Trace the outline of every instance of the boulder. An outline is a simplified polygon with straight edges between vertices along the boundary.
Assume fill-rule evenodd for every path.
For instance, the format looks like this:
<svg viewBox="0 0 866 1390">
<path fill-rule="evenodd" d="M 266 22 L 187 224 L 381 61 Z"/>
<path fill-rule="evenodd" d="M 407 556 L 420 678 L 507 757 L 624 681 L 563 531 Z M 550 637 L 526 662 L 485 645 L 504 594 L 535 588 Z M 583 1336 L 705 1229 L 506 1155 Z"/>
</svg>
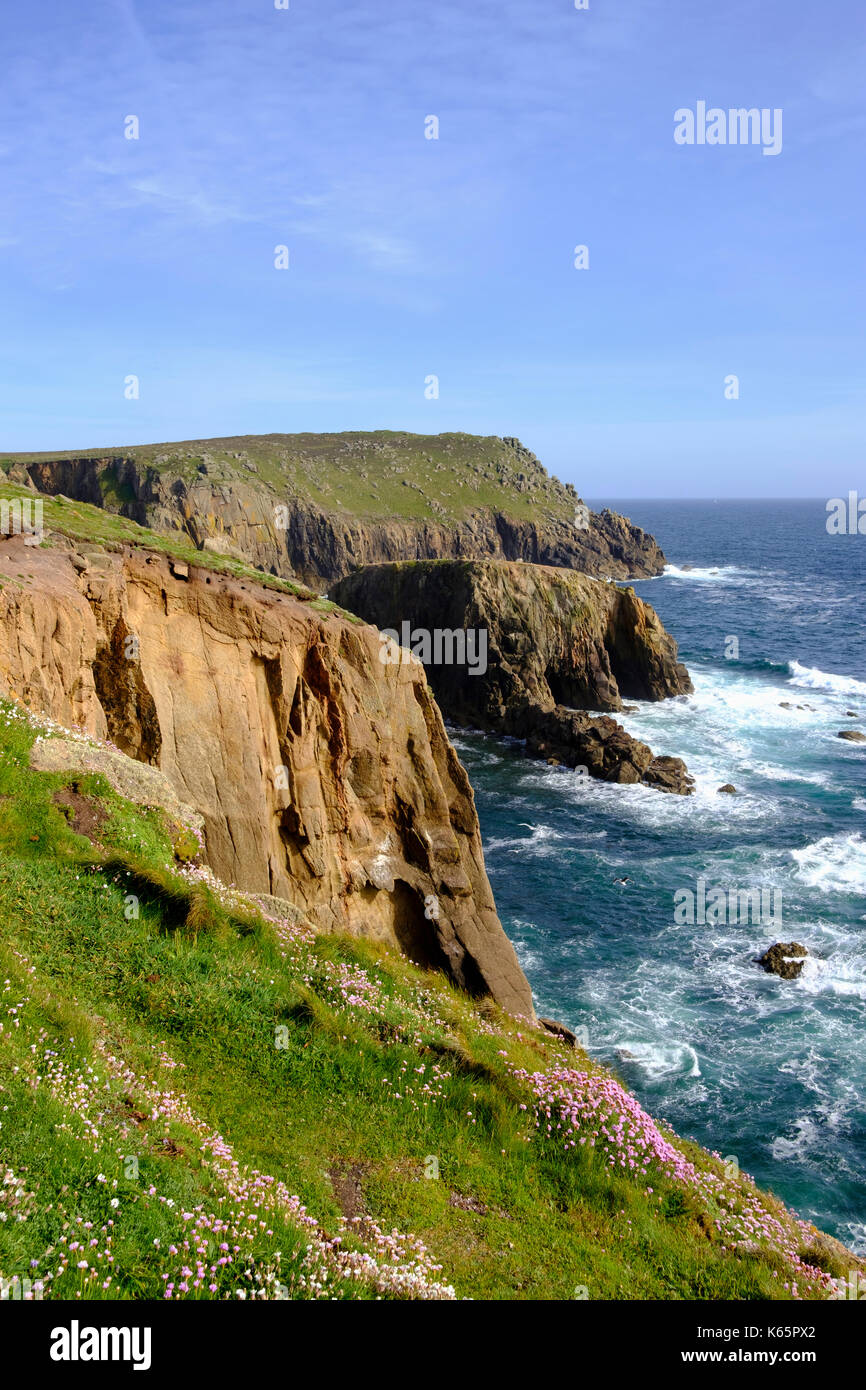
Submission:
<svg viewBox="0 0 866 1390">
<path fill-rule="evenodd" d="M 866 742 L 866 734 L 858 730 L 844 730 L 837 733 L 838 738 L 851 742 L 861 743 Z"/>
<path fill-rule="evenodd" d="M 200 832 L 204 825 L 204 818 L 191 807 L 180 800 L 167 776 L 155 766 L 134 759 L 115 749 L 99 745 L 80 738 L 57 736 L 44 737 L 38 736 L 31 747 L 30 766 L 39 771 L 54 772 L 96 773 L 103 775 L 118 794 L 136 805 L 162 808 L 172 819 Z"/>
<path fill-rule="evenodd" d="M 773 973 L 786 980 L 796 979 L 802 973 L 803 961 L 809 954 L 806 948 L 799 942 L 789 942 L 787 943 L 776 943 L 767 950 L 758 962 L 766 972 Z"/>
<path fill-rule="evenodd" d="M 717 789 L 718 793 L 722 793 L 731 795 L 736 794 L 736 787 L 732 784 L 728 783 L 722 785 Z"/>
<path fill-rule="evenodd" d="M 547 1032 L 564 1042 L 573 1049 L 577 1049 L 577 1034 L 565 1025 L 549 1018 L 538 1017 L 537 1022 Z"/>
<path fill-rule="evenodd" d="M 614 720 L 607 716 L 593 716 L 561 706 L 546 709 L 528 700 L 511 707 L 504 725 L 504 731 L 525 740 L 527 753 L 534 756 L 585 770 L 586 775 L 601 780 L 622 784 L 644 783 L 662 791 L 685 795 L 693 791 L 693 782 L 682 759 L 672 757 L 655 757 L 647 745 L 631 736 Z"/>
</svg>

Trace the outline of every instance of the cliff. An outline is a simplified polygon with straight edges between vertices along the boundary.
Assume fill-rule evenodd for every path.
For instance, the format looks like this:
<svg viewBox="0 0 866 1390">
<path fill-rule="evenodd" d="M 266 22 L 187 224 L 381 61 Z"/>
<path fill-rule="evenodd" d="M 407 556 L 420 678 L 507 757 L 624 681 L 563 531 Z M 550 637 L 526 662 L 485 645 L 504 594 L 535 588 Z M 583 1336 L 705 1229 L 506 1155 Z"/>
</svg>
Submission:
<svg viewBox="0 0 866 1390">
<path fill-rule="evenodd" d="M 587 769 L 589 775 L 616 782 L 644 782 L 684 794 L 692 788 L 681 759 L 657 758 L 609 717 L 592 717 L 583 711 L 618 711 L 624 697 L 658 701 L 693 689 L 686 668 L 677 661 L 676 644 L 652 608 L 627 589 L 563 569 L 490 561 L 386 564 L 358 571 L 331 588 L 332 597 L 365 620 L 410 639 L 412 630 L 483 634 L 485 661 L 454 661 L 452 651 L 431 652 L 427 675 L 445 716 L 458 723 L 524 738 L 533 753 Z"/>
<path fill-rule="evenodd" d="M 808 1299 L 844 1298 L 862 1276 L 863 1262 L 760 1190 L 745 1173 L 657 1124 L 561 1025 L 534 1025 L 528 988 L 497 922 L 482 860 L 472 796 L 416 659 L 382 664 L 380 635 L 322 599 L 225 556 L 207 565 L 191 545 L 141 531 L 130 521 L 58 499 L 46 504 L 47 534 L 0 540 L 0 1072 L 3 1090 L 0 1287 L 5 1298 L 88 1299 Z M 592 692 L 615 704 L 623 678 L 657 691 L 678 679 L 674 656 L 656 635 L 654 658 L 606 638 L 599 599 L 592 643 L 584 630 L 584 659 L 596 653 Z M 568 662 L 554 625 L 547 637 L 561 676 Z M 515 590 L 530 604 L 531 574 Z M 200 836 L 212 869 L 197 862 Z"/>
<path fill-rule="evenodd" d="M 149 551 L 120 545 L 110 549 L 55 533 L 35 548 L 19 535 L 0 541 L 0 692 L 57 721 L 106 739 L 129 757 L 161 769 L 179 798 L 203 817 L 206 862 L 221 879 L 248 891 L 287 900 L 321 931 L 339 930 L 391 943 L 420 964 L 438 967 L 473 995 L 490 994 L 513 1013 L 532 1015 L 531 992 L 498 919 L 485 870 L 472 790 L 445 731 L 420 664 L 382 666 L 375 632 L 322 603 Z"/>
<path fill-rule="evenodd" d="M 380 431 L 368 433 L 249 436 L 66 455 L 18 455 L 0 460 L 10 480 L 107 509 L 158 531 L 182 533 L 198 547 L 240 556 L 266 572 L 293 578 L 322 590 L 357 567 L 401 558 L 498 557 L 555 565 L 621 578 L 660 574 L 666 560 L 654 540 L 628 520 L 608 510 L 590 514 L 573 488 L 548 475 L 536 457 L 516 439 L 452 434 L 426 436 Z"/>
</svg>

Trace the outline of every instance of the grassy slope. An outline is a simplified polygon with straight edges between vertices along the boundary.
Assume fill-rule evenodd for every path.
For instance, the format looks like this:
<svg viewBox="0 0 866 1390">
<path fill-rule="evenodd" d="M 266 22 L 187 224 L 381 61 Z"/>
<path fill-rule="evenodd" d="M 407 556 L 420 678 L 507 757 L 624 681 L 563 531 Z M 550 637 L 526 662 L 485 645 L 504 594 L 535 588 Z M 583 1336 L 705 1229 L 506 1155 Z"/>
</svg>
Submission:
<svg viewBox="0 0 866 1390">
<path fill-rule="evenodd" d="M 384 948 L 337 937 L 315 939 L 288 923 L 268 919 L 175 855 L 189 853 L 188 834 L 122 801 L 101 778 L 35 773 L 27 767 L 35 722 L 7 704 L 0 711 L 0 1171 L 0 1274 L 43 1280 L 47 1297 L 205 1296 L 363 1297 L 442 1294 L 441 1282 L 464 1298 L 788 1298 L 793 1267 L 779 1246 L 800 1247 L 804 1234 L 779 1205 L 696 1147 L 675 1141 L 696 1167 L 694 1180 L 667 1176 L 655 1162 L 645 1177 L 620 1164 L 624 1143 L 581 1145 L 592 1124 L 536 1123 L 535 1086 L 514 1072 L 572 1068 L 561 1084 L 577 1098 L 611 1083 L 581 1056 L 479 1004 Z M 76 834 L 58 800 L 67 797 L 97 818 L 89 840 Z M 748 1235 L 735 1212 L 754 1212 L 771 1237 Z M 395 1228 L 425 1242 L 430 1254 L 382 1233 Z M 817 1280 L 799 1277 L 801 1296 L 827 1296 Z M 291 1199 L 295 1194 L 322 1225 L 305 1226 Z M 625 1115 L 629 1103 L 614 1086 L 612 1105 Z M 343 1222 L 343 1210 L 376 1221 Z"/>
<path fill-rule="evenodd" d="M 2 455 L 0 467 L 66 457 L 129 458 L 191 484 L 197 477 L 200 464 L 207 468 L 207 483 L 239 481 L 251 486 L 264 485 L 280 496 L 305 499 L 327 510 L 360 519 L 371 518 L 460 520 L 473 510 L 488 507 L 518 520 L 558 520 L 573 524 L 576 496 L 555 478 L 551 478 L 528 451 L 520 453 L 499 437 L 462 434 L 419 435 L 390 431 L 251 436 L 84 451 L 68 455 L 56 453 Z M 117 504 L 118 497 L 106 494 L 106 505 Z"/>
</svg>

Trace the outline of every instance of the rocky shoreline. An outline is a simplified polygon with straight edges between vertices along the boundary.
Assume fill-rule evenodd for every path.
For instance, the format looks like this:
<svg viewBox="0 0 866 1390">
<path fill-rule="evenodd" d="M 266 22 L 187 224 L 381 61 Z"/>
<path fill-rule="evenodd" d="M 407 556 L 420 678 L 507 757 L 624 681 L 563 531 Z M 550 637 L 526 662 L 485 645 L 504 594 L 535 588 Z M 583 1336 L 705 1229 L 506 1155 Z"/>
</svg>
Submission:
<svg viewBox="0 0 866 1390">
<path fill-rule="evenodd" d="M 692 691 L 687 669 L 677 660 L 676 645 L 652 609 L 631 590 L 566 570 L 497 561 L 439 561 L 376 566 L 360 570 L 332 587 L 332 597 L 366 621 L 394 634 L 433 631 L 483 633 L 486 659 L 484 671 L 453 662 L 435 660 L 426 665 L 428 680 L 446 717 L 454 723 L 523 739 L 530 754 L 583 770 L 588 776 L 625 784 L 642 783 L 677 794 L 690 794 L 693 783 L 681 758 L 657 757 L 608 715 L 587 712 L 623 710 L 623 697 L 657 701 Z"/>
</svg>

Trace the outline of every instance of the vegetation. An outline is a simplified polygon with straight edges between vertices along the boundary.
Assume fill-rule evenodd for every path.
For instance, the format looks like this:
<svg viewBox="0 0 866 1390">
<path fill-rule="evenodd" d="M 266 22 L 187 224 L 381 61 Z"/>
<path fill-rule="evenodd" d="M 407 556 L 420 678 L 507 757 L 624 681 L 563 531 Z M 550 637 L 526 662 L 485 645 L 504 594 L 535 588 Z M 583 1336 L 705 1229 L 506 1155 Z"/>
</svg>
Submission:
<svg viewBox="0 0 866 1390">
<path fill-rule="evenodd" d="M 195 861 L 185 828 L 123 801 L 99 775 L 46 774 L 29 768 L 29 747 L 55 728 L 5 703 L 0 715 L 0 1275 L 45 1298 L 349 1298 L 760 1299 L 827 1296 L 830 1278 L 802 1260 L 812 1233 L 741 1174 L 727 1175 L 720 1160 L 660 1130 L 610 1076 L 556 1039 L 465 995 L 386 948 L 358 939 L 316 936 L 301 922 L 220 885 Z"/>
<path fill-rule="evenodd" d="M 108 477 L 130 459 L 142 473 L 150 469 L 164 479 L 181 478 L 186 485 L 240 483 L 274 492 L 275 499 L 303 499 L 329 512 L 348 515 L 357 520 L 380 518 L 456 522 L 480 507 L 500 511 L 517 520 L 573 522 L 577 496 L 573 488 L 549 476 L 534 455 L 515 439 L 454 433 L 423 435 L 384 430 L 327 434 L 276 434 L 81 451 L 77 454 L 17 454 L 0 461 L 3 467 L 68 458 L 95 458 L 109 463 Z M 106 506 L 121 506 L 125 497 L 123 482 L 102 483 Z"/>
<path fill-rule="evenodd" d="M 158 552 L 185 563 L 224 574 L 293 595 L 319 612 L 339 612 L 351 621 L 359 620 L 297 581 L 268 574 L 242 560 L 212 551 L 199 550 L 184 532 L 159 533 L 128 518 L 84 502 L 72 501 L 66 497 L 35 494 L 24 486 L 5 481 L 0 483 L 0 501 L 41 502 L 43 510 L 44 545 L 52 546 L 51 532 L 65 536 L 91 554 L 99 550 L 112 551 L 127 546 Z"/>
</svg>

